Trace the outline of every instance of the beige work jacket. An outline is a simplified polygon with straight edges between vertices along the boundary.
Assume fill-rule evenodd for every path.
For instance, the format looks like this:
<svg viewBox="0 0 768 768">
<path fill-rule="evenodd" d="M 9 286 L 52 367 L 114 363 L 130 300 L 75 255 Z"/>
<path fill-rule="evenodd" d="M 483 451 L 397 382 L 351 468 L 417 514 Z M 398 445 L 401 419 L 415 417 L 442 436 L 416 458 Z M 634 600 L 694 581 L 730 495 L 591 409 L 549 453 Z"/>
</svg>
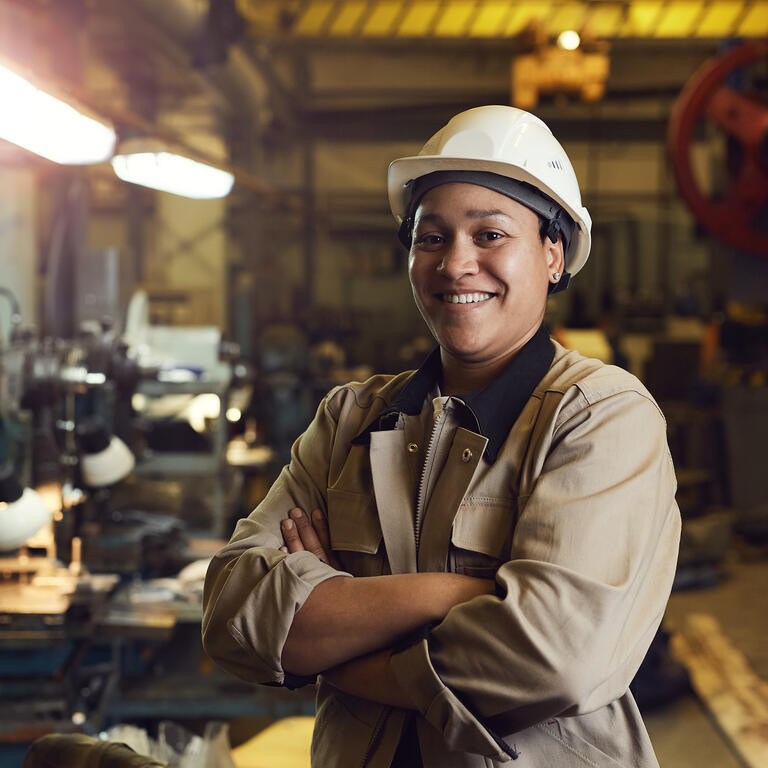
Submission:
<svg viewBox="0 0 768 768">
<path fill-rule="evenodd" d="M 428 637 L 393 655 L 392 670 L 419 707 L 418 735 L 425 768 L 486 768 L 513 760 L 526 768 L 601 766 L 649 768 L 659 765 L 628 687 L 660 623 L 674 575 L 680 528 L 674 472 L 666 441 L 665 421 L 652 397 L 634 376 L 555 345 L 554 360 L 524 406 L 492 464 L 482 458 L 487 438 L 467 428 L 458 428 L 427 506 L 417 558 L 412 525 L 417 481 L 424 428 L 419 417 L 402 417 L 392 429 L 371 432 L 369 444 L 352 443 L 392 402 L 412 375 L 382 376 L 336 388 L 323 400 L 313 422 L 294 446 L 291 461 L 251 516 L 239 521 L 231 541 L 213 559 L 206 578 L 203 635 L 205 651 L 224 668 L 253 683 L 284 683 L 281 650 L 294 616 L 317 583 L 340 574 L 308 552 L 281 554 L 280 522 L 294 506 L 326 509 L 333 548 L 348 574 L 356 576 L 448 570 L 484 576 L 496 574 L 497 592 L 454 607 Z M 339 692 L 319 677 L 312 765 L 318 768 L 389 768 L 407 713 Z"/>
</svg>

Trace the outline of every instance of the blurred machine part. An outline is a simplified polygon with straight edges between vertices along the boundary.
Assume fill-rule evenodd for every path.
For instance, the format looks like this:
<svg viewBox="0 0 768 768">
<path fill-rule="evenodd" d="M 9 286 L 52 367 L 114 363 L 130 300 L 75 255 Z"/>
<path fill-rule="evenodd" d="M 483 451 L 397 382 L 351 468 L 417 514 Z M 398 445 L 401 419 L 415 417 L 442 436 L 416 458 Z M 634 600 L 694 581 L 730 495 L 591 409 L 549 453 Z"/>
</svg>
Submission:
<svg viewBox="0 0 768 768">
<path fill-rule="evenodd" d="M 140 436 L 136 474 L 147 481 L 193 483 L 195 502 L 185 505 L 185 519 L 196 535 L 226 535 L 229 523 L 229 511 L 235 506 L 241 475 L 227 463 L 227 446 L 231 425 L 241 419 L 253 385 L 251 367 L 235 363 L 239 352 L 236 346 L 223 341 L 220 329 L 210 326 L 173 326 L 153 324 L 150 319 L 150 300 L 146 291 L 136 291 L 129 302 L 124 336 L 128 357 L 135 362 L 140 373 L 131 402 Z"/>
<path fill-rule="evenodd" d="M 0 328 L 0 347 L 7 347 L 11 342 L 15 340 L 16 331 L 21 322 L 21 315 L 19 303 L 13 291 L 6 287 L 0 285 L 0 296 L 4 297 L 10 305 L 11 310 L 9 326 L 8 329 Z"/>
<path fill-rule="evenodd" d="M 263 434 L 263 438 L 274 450 L 275 464 L 281 466 L 289 461 L 292 444 L 305 428 L 312 416 L 317 400 L 314 395 L 309 371 L 310 359 L 310 346 L 308 336 L 298 325 L 290 323 L 275 323 L 264 328 L 260 340 L 258 358 L 259 375 L 255 383 L 253 395 L 245 416 L 255 420 Z M 325 360 L 319 364 L 326 366 Z M 319 396 L 325 395 L 325 390 Z"/>
<path fill-rule="evenodd" d="M 151 324 L 149 298 L 146 291 L 138 290 L 133 294 L 127 308 L 125 330 L 123 336 L 129 350 L 129 357 L 136 360 L 141 369 L 157 370 L 157 380 L 169 383 L 178 383 L 202 379 L 225 387 L 231 379 L 231 365 L 221 357 L 230 351 L 223 342 L 220 329 L 212 326 L 169 326 Z"/>
<path fill-rule="evenodd" d="M 704 63 L 692 77 L 676 102 L 669 124 L 668 150 L 680 192 L 703 228 L 719 240 L 748 252 L 768 255 L 768 105 L 765 100 L 764 83 L 760 85 L 760 67 L 768 57 L 768 43 L 763 39 L 743 43 Z M 720 173 L 715 172 L 707 190 L 698 177 L 691 156 L 694 134 L 703 128 L 711 133 L 719 130 L 724 136 L 723 167 Z"/>
<path fill-rule="evenodd" d="M 22 487 L 54 482 L 61 490 L 65 500 L 56 513 L 56 544 L 62 557 L 72 557 L 71 542 L 76 538 L 84 542 L 82 558 L 91 569 L 115 572 L 160 575 L 159 567 L 177 567 L 186 539 L 183 522 L 174 517 L 149 515 L 138 508 L 135 500 L 117 509 L 110 499 L 114 486 L 132 473 L 135 465 L 134 451 L 143 445 L 136 437 L 136 415 L 132 407 L 132 396 L 144 376 L 157 384 L 158 368 L 129 357 L 130 348 L 110 327 L 91 321 L 83 325 L 74 339 L 38 339 L 31 333 L 17 333 L 13 345 L 0 349 L 0 410 L 3 414 L 3 448 L 0 460 L 7 466 L 5 512 L 19 504 L 39 510 L 33 488 L 21 493 Z M 16 518 L 8 517 L 2 534 L 9 536 L 7 549 L 21 547 L 34 531 L 19 530 L 11 524 Z M 28 524 L 38 520 L 39 515 L 27 517 Z M 229 366 L 225 365 L 225 383 L 227 387 Z M 11 478 L 19 487 L 11 490 Z M 224 438 L 219 453 L 224 454 Z"/>
<path fill-rule="evenodd" d="M 220 497 L 218 516 L 205 509 L 208 536 L 217 521 L 224 521 L 230 491 L 238 493 L 237 480 L 226 473 L 227 426 L 246 408 L 244 398 L 228 400 L 235 377 L 229 351 L 216 329 L 158 330 L 139 325 L 144 346 L 127 343 L 99 300 L 99 287 L 95 283 L 87 289 L 95 298 L 77 319 L 77 328 L 69 338 L 40 337 L 16 320 L 8 342 L 0 346 L 0 674 L 0 718 L 4 741 L 29 739 L 31 734 L 88 728 L 97 730 L 115 709 L 118 691 L 133 667 L 123 668 L 128 647 L 137 660 L 152 657 L 158 644 L 167 642 L 176 625 L 177 610 L 165 607 L 149 611 L 139 599 L 117 606 L 116 588 L 121 581 L 130 582 L 136 595 L 145 595 L 145 578 L 170 576 L 201 554 L 189 545 L 185 503 L 181 511 L 150 503 L 145 510 L 137 494 L 123 491 L 121 485 L 138 480 L 136 466 L 166 482 L 180 473 L 195 485 L 198 506 L 206 505 L 202 489 L 208 481 L 218 486 Z M 188 406 L 184 419 L 191 432 L 197 425 L 206 444 L 203 460 L 211 472 L 206 478 L 190 454 L 148 450 L 141 428 L 148 422 L 147 413 L 137 413 L 132 406 L 140 389 L 143 398 L 182 397 Z M 199 613 L 192 605 L 190 625 L 199 636 Z M 110 269 L 106 268 L 98 279 L 111 283 Z"/>
<path fill-rule="evenodd" d="M 77 437 L 81 453 L 80 462 L 80 472 L 84 484 L 92 488 L 107 487 L 126 477 L 134 468 L 135 458 L 123 441 L 117 436 L 109 434 L 101 421 L 93 419 L 81 421 L 77 428 Z"/>
<path fill-rule="evenodd" d="M 768 513 L 768 487 L 765 482 L 765 439 L 768 432 L 768 388 L 750 386 L 727 386 L 723 391 L 724 426 L 731 504 L 740 509 L 762 508 L 763 514 Z"/>
<path fill-rule="evenodd" d="M 605 86 L 610 70 L 607 42 L 588 40 L 583 47 L 578 34 L 573 29 L 562 33 L 556 45 L 549 44 L 536 25 L 529 29 L 528 36 L 532 41 L 532 52 L 516 56 L 511 63 L 511 104 L 525 110 L 536 109 L 540 94 L 573 94 L 583 101 L 590 103 L 599 101 L 604 97 Z"/>
<path fill-rule="evenodd" d="M 51 521 L 52 511 L 39 494 L 31 488 L 23 488 L 18 479 L 15 468 L 10 461 L 0 465 L 0 551 L 4 552 L 17 549 L 25 544 L 30 538 Z"/>
<path fill-rule="evenodd" d="M 89 569 L 96 573 L 114 573 L 135 578 L 140 577 L 146 578 L 167 575 L 186 562 L 188 539 L 185 523 L 177 517 L 133 508 L 119 509 L 107 498 L 102 500 L 97 513 L 82 521 L 80 528 L 85 543 L 84 554 Z"/>
</svg>

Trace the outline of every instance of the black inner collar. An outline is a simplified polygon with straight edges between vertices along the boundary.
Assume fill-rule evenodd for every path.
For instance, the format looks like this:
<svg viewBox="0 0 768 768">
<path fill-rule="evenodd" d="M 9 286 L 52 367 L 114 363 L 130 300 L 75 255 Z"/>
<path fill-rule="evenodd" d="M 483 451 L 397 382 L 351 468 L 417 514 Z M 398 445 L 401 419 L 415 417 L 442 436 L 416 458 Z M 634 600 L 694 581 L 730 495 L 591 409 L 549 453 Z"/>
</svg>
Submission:
<svg viewBox="0 0 768 768">
<path fill-rule="evenodd" d="M 495 461 L 499 451 L 526 403 L 552 363 L 555 351 L 546 327 L 542 325 L 530 340 L 525 344 L 500 375 L 481 390 L 457 396 L 467 407 L 475 423 L 472 427 L 489 440 L 483 456 L 490 464 Z M 423 407 L 424 401 L 441 377 L 442 367 L 439 346 L 430 353 L 422 365 L 407 382 L 392 404 L 382 412 L 377 420 L 352 441 L 356 444 L 367 442 L 370 432 L 393 429 L 400 414 L 418 415 Z"/>
</svg>

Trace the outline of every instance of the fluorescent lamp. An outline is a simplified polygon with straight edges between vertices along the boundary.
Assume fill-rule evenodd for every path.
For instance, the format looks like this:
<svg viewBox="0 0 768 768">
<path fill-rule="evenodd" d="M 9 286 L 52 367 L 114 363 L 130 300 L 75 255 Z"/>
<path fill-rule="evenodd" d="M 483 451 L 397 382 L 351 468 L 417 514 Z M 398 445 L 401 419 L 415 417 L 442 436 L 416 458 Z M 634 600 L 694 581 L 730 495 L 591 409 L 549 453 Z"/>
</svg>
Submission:
<svg viewBox="0 0 768 768">
<path fill-rule="evenodd" d="M 41 90 L 14 72 L 0 64 L 0 137 L 21 147 L 60 164 L 78 165 L 104 162 L 112 156 L 116 140 L 116 134 L 111 126 L 89 115 L 81 108 L 77 108 Z"/>
<path fill-rule="evenodd" d="M 225 197 L 230 192 L 234 182 L 234 177 L 231 173 L 173 152 L 158 142 L 135 139 L 121 143 L 118 154 L 110 160 L 117 176 L 124 181 L 194 199 L 209 199 Z"/>
</svg>

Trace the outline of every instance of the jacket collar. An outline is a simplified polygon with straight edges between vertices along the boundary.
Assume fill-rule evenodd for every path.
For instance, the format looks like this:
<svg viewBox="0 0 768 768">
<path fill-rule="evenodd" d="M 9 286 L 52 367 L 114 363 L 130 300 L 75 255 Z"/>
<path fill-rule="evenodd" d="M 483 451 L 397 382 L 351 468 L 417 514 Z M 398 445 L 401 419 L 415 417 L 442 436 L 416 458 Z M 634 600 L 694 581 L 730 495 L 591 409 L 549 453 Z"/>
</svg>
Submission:
<svg viewBox="0 0 768 768">
<path fill-rule="evenodd" d="M 483 456 L 489 464 L 495 462 L 499 451 L 513 426 L 536 387 L 550 367 L 556 350 L 543 324 L 534 335 L 511 361 L 502 374 L 482 389 L 456 398 L 465 404 L 475 429 L 489 440 Z M 418 415 L 427 397 L 439 381 L 442 371 L 440 348 L 436 347 L 408 381 L 391 405 L 382 412 L 379 417 L 352 441 L 357 445 L 368 441 L 370 432 L 395 428 L 401 414 Z"/>
</svg>

